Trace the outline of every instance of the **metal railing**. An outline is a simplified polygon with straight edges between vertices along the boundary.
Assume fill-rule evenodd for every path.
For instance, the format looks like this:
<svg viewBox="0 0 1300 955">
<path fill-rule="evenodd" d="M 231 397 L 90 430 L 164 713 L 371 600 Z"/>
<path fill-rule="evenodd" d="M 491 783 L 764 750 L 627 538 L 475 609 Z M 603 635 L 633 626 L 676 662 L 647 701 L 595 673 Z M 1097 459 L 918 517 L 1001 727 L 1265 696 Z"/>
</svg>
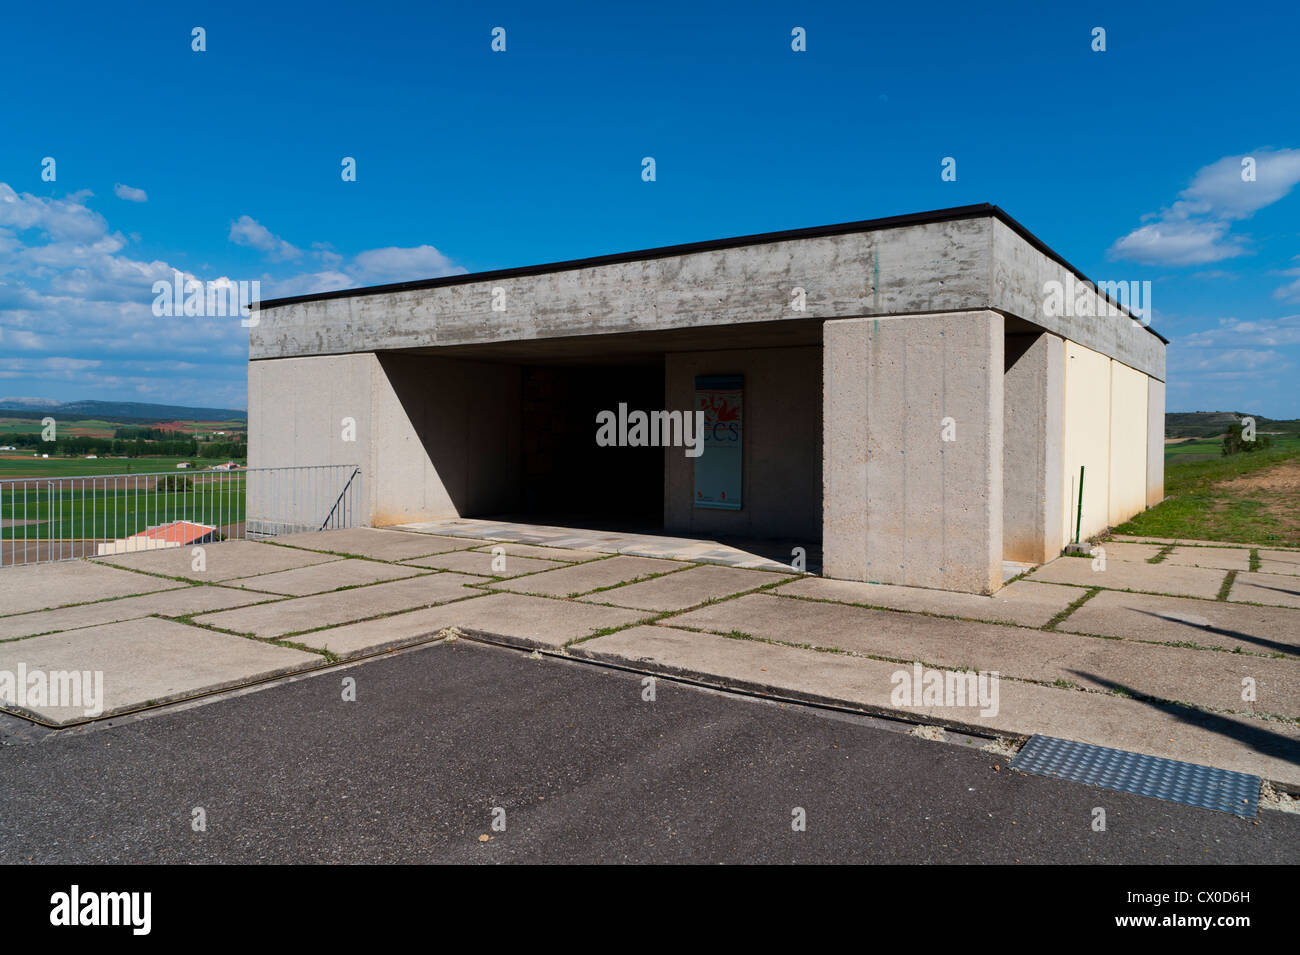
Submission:
<svg viewBox="0 0 1300 955">
<path fill-rule="evenodd" d="M 303 532 L 359 526 L 365 522 L 361 470 L 353 464 L 220 470 L 200 470 L 0 479 L 0 567 L 101 556 L 235 539 L 256 539 Z"/>
</svg>

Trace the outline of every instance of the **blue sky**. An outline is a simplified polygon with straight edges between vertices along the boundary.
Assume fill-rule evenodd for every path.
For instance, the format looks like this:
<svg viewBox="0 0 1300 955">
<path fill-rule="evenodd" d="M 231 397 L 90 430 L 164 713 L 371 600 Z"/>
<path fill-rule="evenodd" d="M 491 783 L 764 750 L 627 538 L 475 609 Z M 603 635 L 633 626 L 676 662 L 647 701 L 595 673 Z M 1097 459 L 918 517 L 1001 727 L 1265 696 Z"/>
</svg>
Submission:
<svg viewBox="0 0 1300 955">
<path fill-rule="evenodd" d="M 229 2 L 133 4 L 128 12 L 96 4 L 10 5 L 0 45 L 0 396 L 114 399 L 244 408 L 247 332 L 235 319 L 154 317 L 152 283 L 177 269 L 203 280 L 260 280 L 265 297 L 489 269 L 990 201 L 1000 205 L 1092 279 L 1153 282 L 1154 325 L 1170 339 L 1168 408 L 1300 416 L 1300 117 L 1295 49 L 1300 20 L 1294 4 L 837 4 L 795 3 L 592 5 L 311 4 Z M 1257 181 L 1241 183 L 1241 157 L 1256 158 Z M 356 157 L 357 182 L 341 181 L 340 160 Z M 941 181 L 940 160 L 956 157 L 957 181 Z M 791 51 L 793 27 L 807 29 L 807 52 Z M 656 182 L 641 181 L 642 157 L 656 158 Z M 506 28 L 506 52 L 490 51 L 495 26 Z M 1106 52 L 1092 52 L 1092 29 L 1106 28 Z M 206 29 L 206 52 L 190 49 L 194 26 Z M 55 158 L 56 181 L 42 181 L 43 158 Z"/>
</svg>

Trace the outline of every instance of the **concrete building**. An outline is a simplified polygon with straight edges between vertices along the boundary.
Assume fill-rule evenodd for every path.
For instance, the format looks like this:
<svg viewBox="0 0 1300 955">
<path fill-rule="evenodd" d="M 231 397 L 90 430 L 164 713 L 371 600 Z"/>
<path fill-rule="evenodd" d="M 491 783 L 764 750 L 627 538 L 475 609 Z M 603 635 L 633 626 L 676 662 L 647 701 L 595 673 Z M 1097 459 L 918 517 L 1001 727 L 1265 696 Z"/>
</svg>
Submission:
<svg viewBox="0 0 1300 955">
<path fill-rule="evenodd" d="M 1162 499 L 1165 340 L 994 205 L 978 206 L 649 250 L 589 259 L 262 302 L 250 334 L 249 466 L 356 464 L 363 470 L 367 521 L 377 526 L 443 518 L 496 516 L 651 527 L 682 535 L 779 538 L 821 547 L 826 576 L 989 593 L 1001 586 L 1003 559 L 1039 562 L 1055 557 L 1072 536 L 1080 465 L 1085 467 L 1081 533 L 1086 538 Z M 702 456 L 663 446 L 602 446 L 596 441 L 598 414 L 619 412 L 707 410 L 709 428 Z"/>
</svg>

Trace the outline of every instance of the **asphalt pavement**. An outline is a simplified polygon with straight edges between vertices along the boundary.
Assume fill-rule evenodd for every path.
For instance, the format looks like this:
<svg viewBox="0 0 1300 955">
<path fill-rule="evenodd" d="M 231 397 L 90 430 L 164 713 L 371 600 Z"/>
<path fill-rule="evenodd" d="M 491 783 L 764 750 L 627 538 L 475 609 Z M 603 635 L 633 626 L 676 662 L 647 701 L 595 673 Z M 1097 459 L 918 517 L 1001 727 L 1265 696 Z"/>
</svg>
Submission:
<svg viewBox="0 0 1300 955">
<path fill-rule="evenodd" d="M 45 731 L 8 716 L 0 726 L 0 863 L 157 863 L 855 862 L 862 863 L 1293 863 L 1300 855 L 1300 815 L 1263 810 L 1257 821 L 1025 774 L 974 744 L 919 740 L 879 721 L 720 693 L 659 679 L 650 695 L 641 675 L 460 640 L 410 650 L 202 703 L 70 730 Z M 1105 812 L 1105 831 L 1095 829 L 1098 807 Z"/>
</svg>

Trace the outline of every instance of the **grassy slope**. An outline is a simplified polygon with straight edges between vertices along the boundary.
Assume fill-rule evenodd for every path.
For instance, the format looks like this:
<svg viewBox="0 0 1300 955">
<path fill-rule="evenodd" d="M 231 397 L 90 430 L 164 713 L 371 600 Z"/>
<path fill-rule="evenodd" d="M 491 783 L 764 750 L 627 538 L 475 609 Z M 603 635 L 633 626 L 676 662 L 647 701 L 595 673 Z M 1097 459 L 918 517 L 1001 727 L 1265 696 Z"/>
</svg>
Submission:
<svg viewBox="0 0 1300 955">
<path fill-rule="evenodd" d="M 1166 500 L 1115 529 L 1116 533 L 1159 537 L 1300 546 L 1300 501 L 1294 493 L 1275 491 L 1244 491 L 1215 485 L 1288 461 L 1300 460 L 1300 440 L 1288 437 L 1267 451 L 1223 457 L 1218 452 L 1219 442 L 1192 442 L 1170 446 L 1166 455 L 1165 486 Z"/>
</svg>

